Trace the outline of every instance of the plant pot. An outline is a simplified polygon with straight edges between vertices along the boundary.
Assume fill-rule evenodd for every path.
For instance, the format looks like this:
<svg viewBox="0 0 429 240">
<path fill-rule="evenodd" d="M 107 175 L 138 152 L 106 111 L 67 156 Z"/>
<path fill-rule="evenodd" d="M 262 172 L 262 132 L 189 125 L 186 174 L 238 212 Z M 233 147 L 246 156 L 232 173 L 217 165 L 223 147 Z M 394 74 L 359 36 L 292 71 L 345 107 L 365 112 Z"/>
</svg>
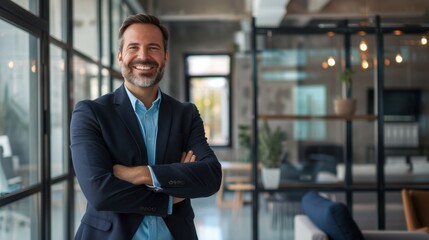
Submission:
<svg viewBox="0 0 429 240">
<path fill-rule="evenodd" d="M 334 110 L 335 114 L 340 115 L 352 115 L 355 113 L 356 109 L 356 99 L 335 99 L 334 102 Z"/>
<path fill-rule="evenodd" d="M 261 172 L 262 178 L 262 183 L 265 189 L 276 189 L 279 187 L 280 181 L 280 168 L 262 168 Z"/>
</svg>

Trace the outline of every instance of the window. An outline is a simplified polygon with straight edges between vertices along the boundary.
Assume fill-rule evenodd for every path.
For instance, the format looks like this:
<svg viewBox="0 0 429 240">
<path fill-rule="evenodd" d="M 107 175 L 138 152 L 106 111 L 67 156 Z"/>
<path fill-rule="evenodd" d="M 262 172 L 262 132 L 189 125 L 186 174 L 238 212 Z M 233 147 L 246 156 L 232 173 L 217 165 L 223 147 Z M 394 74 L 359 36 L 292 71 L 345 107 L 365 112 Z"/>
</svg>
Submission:
<svg viewBox="0 0 429 240">
<path fill-rule="evenodd" d="M 14 2 L 19 5 L 23 8 L 29 11 L 35 15 L 38 15 L 39 7 L 39 0 L 11 0 Z"/>
<path fill-rule="evenodd" d="M 230 94 L 231 56 L 224 54 L 220 55 L 188 55 L 185 60 L 187 65 L 186 72 L 186 80 L 189 87 L 189 100 L 196 104 L 204 123 L 205 132 L 208 139 L 209 144 L 213 146 L 231 146 L 230 121 L 230 108 L 231 98 Z"/>
<path fill-rule="evenodd" d="M 74 104 L 81 100 L 86 99 L 94 99 L 99 97 L 99 83 L 97 75 L 98 75 L 98 66 L 86 61 L 81 58 L 75 56 L 74 59 L 74 85 L 73 89 L 74 95 L 73 93 Z"/>
<path fill-rule="evenodd" d="M 0 233 L 1 239 L 23 239 L 38 240 L 40 235 L 40 211 L 41 207 L 40 194 L 35 194 L 28 197 L 12 203 L 12 204 L 2 207 L 0 207 L 0 226 L 2 226 L 2 229 L 0 229 Z"/>
<path fill-rule="evenodd" d="M 65 9 L 66 4 L 66 0 L 51 0 L 50 2 L 49 0 L 50 8 L 49 7 L 50 15 L 50 20 L 49 24 L 50 30 L 50 34 L 57 39 L 62 41 L 66 41 L 67 36 L 66 19 L 66 7 Z"/>
<path fill-rule="evenodd" d="M 61 182 L 51 186 L 51 215 L 52 219 L 51 224 L 51 239 L 67 239 L 67 230 L 66 232 L 67 226 L 67 212 L 66 210 L 68 205 L 67 192 L 67 182 Z"/>
<path fill-rule="evenodd" d="M 98 54 L 97 41 L 98 37 L 97 30 L 97 12 L 96 1 L 78 0 L 72 2 L 74 7 L 73 12 L 73 34 L 74 48 L 84 53 L 93 59 L 98 59 Z"/>
<path fill-rule="evenodd" d="M 39 110 L 38 106 L 39 78 L 38 50 L 39 43 L 38 39 L 26 32 L 12 25 L 0 20 L 0 63 L 0 106 L 0 147 L 2 154 L 0 154 L 0 195 L 18 190 L 39 183 L 40 170 L 38 145 L 39 141 Z"/>
<path fill-rule="evenodd" d="M 119 44 L 117 36 L 118 36 L 120 27 L 122 22 L 121 15 L 121 0 L 112 0 L 112 4 L 113 6 L 111 19 L 112 39 L 111 37 L 112 42 L 112 46 L 111 53 L 113 56 L 113 60 L 112 67 L 116 70 L 120 70 L 120 67 L 118 62 L 116 59 L 117 54 L 119 49 Z"/>
<path fill-rule="evenodd" d="M 66 52 L 51 44 L 50 51 L 50 60 L 51 64 L 50 73 L 50 108 L 51 146 L 50 150 L 51 164 L 51 176 L 54 177 L 61 175 L 67 172 L 67 162 L 68 160 L 66 147 L 68 149 L 67 143 L 68 135 L 66 134 L 68 131 L 68 119 L 66 114 L 67 110 L 66 87 L 65 60 Z"/>
<path fill-rule="evenodd" d="M 111 64 L 110 63 L 110 55 L 111 57 L 110 44 L 109 46 L 111 39 L 109 36 L 110 17 L 109 12 L 109 1 L 100 1 L 101 7 L 101 24 L 100 22 L 101 28 L 101 35 L 102 33 L 101 40 L 101 60 L 102 64 L 107 65 Z M 116 38 L 116 35 L 112 37 Z M 115 54 L 112 56 L 116 56 Z"/>
</svg>

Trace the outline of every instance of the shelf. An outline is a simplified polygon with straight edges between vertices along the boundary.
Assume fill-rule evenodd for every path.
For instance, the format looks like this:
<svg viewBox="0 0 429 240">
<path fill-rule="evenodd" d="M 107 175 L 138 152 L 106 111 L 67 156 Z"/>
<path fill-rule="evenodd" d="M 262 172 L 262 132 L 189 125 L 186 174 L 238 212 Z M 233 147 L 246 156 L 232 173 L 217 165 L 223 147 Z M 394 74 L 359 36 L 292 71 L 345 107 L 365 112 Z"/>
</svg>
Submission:
<svg viewBox="0 0 429 240">
<path fill-rule="evenodd" d="M 331 115 L 276 115 L 260 114 L 257 119 L 268 120 L 376 120 L 376 116 L 374 115 L 349 115 L 345 116 Z"/>
</svg>

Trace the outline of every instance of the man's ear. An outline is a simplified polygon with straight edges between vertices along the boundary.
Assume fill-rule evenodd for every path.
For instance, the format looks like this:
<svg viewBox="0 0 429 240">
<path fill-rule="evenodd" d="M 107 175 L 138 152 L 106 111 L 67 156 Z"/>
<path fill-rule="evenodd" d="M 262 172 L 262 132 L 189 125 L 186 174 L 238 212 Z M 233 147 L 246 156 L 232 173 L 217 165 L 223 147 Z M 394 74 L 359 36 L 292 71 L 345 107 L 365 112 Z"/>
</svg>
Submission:
<svg viewBox="0 0 429 240">
<path fill-rule="evenodd" d="M 121 51 L 118 51 L 117 56 L 117 60 L 120 66 L 122 64 L 123 58 L 122 60 L 122 55 Z"/>
<path fill-rule="evenodd" d="M 165 62 L 168 63 L 169 56 L 168 51 L 166 51 L 165 56 Z"/>
</svg>

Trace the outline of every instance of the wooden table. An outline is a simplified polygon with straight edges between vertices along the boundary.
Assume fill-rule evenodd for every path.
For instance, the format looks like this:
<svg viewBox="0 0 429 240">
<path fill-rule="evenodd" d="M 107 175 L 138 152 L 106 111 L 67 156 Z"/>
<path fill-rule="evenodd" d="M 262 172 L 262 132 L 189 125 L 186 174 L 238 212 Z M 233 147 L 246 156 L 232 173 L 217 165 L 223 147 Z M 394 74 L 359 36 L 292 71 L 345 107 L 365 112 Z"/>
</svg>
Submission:
<svg viewBox="0 0 429 240">
<path fill-rule="evenodd" d="M 231 207 L 234 214 L 243 204 L 243 192 L 252 190 L 255 188 L 251 182 L 251 175 L 252 165 L 251 163 L 235 162 L 220 161 L 222 168 L 222 181 L 220 189 L 217 194 L 217 207 L 224 208 Z M 224 188 L 235 192 L 233 201 L 228 201 L 224 199 Z M 236 173 L 240 173 L 240 175 L 236 176 L 229 175 L 233 172 Z"/>
</svg>

